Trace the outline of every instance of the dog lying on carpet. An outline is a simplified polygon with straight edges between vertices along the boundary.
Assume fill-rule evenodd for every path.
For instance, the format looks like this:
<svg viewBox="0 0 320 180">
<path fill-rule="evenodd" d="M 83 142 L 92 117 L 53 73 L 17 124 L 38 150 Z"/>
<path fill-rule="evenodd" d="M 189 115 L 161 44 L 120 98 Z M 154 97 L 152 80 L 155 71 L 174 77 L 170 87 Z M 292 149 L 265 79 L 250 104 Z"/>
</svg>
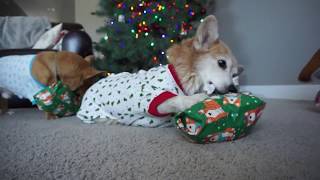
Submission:
<svg viewBox="0 0 320 180">
<path fill-rule="evenodd" d="M 86 123 L 92 123 L 103 120 L 115 121 L 126 125 L 150 127 L 162 127 L 170 124 L 170 114 L 182 111 L 196 103 L 203 100 L 213 93 L 225 93 L 229 91 L 236 91 L 233 81 L 233 77 L 239 73 L 239 67 L 237 62 L 229 48 L 219 39 L 217 19 L 212 15 L 205 18 L 197 30 L 195 37 L 185 40 L 180 44 L 173 45 L 167 52 L 169 65 L 162 66 L 153 68 L 147 71 L 142 70 L 137 73 L 133 74 L 125 72 L 123 73 L 112 75 L 99 81 L 89 88 L 85 94 L 79 112 L 78 110 L 77 116 Z"/>
<path fill-rule="evenodd" d="M 67 52 L 42 52 L 36 55 L 8 56 L 0 58 L 0 87 L 2 92 L 0 95 L 0 107 L 3 113 L 7 108 L 6 99 L 10 98 L 11 92 L 17 95 L 21 98 L 23 97 L 29 99 L 32 103 L 34 99 L 33 96 L 46 86 L 53 84 L 56 80 L 57 76 L 59 77 L 63 84 L 67 85 L 71 90 L 76 92 L 77 98 L 81 99 L 85 92 L 94 82 L 92 77 L 93 77 L 103 73 L 90 66 L 90 61 L 93 58 L 89 56 L 84 59 L 75 53 Z M 47 119 L 53 119 L 57 117 L 52 114 L 47 113 L 46 114 Z"/>
</svg>

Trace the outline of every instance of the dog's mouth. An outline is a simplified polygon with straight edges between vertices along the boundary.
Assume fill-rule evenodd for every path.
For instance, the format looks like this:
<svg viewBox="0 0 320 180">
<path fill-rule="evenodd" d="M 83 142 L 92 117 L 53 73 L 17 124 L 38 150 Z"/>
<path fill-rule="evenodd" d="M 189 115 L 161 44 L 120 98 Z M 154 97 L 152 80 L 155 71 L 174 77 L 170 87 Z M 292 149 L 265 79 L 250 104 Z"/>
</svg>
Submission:
<svg viewBox="0 0 320 180">
<path fill-rule="evenodd" d="M 224 91 L 219 91 L 217 88 L 214 92 L 213 95 L 215 94 L 224 95 L 222 94 L 233 93 L 238 93 L 238 89 L 234 86 L 230 86 L 229 88 Z"/>
<path fill-rule="evenodd" d="M 218 90 L 220 89 L 215 89 L 214 93 L 212 94 L 217 94 L 221 95 L 229 93 L 238 93 L 238 88 L 237 90 L 236 86 L 232 85 L 230 86 L 226 89 L 222 91 Z"/>
<path fill-rule="evenodd" d="M 227 90 L 223 91 L 219 91 L 217 88 L 211 95 L 222 95 L 228 93 L 228 91 Z"/>
<path fill-rule="evenodd" d="M 236 86 L 232 85 L 230 86 L 226 89 L 220 90 L 218 88 L 214 88 L 216 89 L 212 92 L 211 93 L 207 93 L 209 92 L 205 90 L 204 85 L 202 85 L 200 89 L 195 93 L 205 93 L 209 96 L 218 95 L 223 95 L 229 93 L 238 93 L 238 88 L 237 90 Z"/>
</svg>

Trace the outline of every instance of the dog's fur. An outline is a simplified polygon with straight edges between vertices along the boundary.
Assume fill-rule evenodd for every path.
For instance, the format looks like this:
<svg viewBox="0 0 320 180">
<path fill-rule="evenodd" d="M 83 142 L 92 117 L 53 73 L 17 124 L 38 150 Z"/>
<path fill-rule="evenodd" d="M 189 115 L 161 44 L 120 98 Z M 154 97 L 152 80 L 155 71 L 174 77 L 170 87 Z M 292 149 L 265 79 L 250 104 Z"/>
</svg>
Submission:
<svg viewBox="0 0 320 180">
<path fill-rule="evenodd" d="M 57 75 L 63 83 L 68 86 L 72 91 L 76 92 L 79 101 L 84 94 L 87 88 L 91 86 L 95 82 L 93 77 L 98 76 L 103 74 L 103 72 L 97 70 L 92 67 L 91 64 L 92 57 L 91 56 L 83 58 L 77 54 L 69 52 L 42 52 L 37 55 L 35 60 L 33 61 L 31 73 L 34 78 L 44 85 L 47 86 L 53 84 L 56 80 Z M 6 99 L 0 97 L 0 107 L 3 113 L 8 108 L 6 103 L 8 98 L 8 92 L 6 92 Z M 49 113 L 46 113 L 47 119 L 54 119 L 57 117 Z"/>
<path fill-rule="evenodd" d="M 212 14 L 211 16 L 206 17 L 197 30 L 196 34 L 193 38 L 187 39 L 178 44 L 174 45 L 167 50 L 168 59 L 169 63 L 173 64 L 184 89 L 188 96 L 177 96 L 167 100 L 158 106 L 158 111 L 161 113 L 170 113 L 179 112 L 202 100 L 213 93 L 213 89 L 218 93 L 224 93 L 228 92 L 229 88 L 233 86 L 233 82 L 232 80 L 233 76 L 238 75 L 242 69 L 238 64 L 231 51 L 224 42 L 219 39 L 217 19 Z M 218 60 L 223 60 L 226 64 L 226 68 L 224 69 L 219 66 Z"/>
</svg>

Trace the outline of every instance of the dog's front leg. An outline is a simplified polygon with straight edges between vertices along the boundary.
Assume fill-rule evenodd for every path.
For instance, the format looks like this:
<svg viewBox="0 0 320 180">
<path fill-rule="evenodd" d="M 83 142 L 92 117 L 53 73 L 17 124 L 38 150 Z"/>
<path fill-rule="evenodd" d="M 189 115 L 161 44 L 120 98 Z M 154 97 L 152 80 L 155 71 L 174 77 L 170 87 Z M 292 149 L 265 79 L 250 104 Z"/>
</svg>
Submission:
<svg viewBox="0 0 320 180">
<path fill-rule="evenodd" d="M 58 116 L 55 115 L 49 112 L 45 112 L 46 119 L 49 120 L 53 120 L 58 119 Z"/>
<path fill-rule="evenodd" d="M 176 96 L 169 99 L 164 102 L 158 106 L 158 112 L 162 114 L 175 113 L 183 111 L 188 108 L 197 103 L 204 100 L 205 99 L 209 97 L 205 94 L 194 94 L 196 95 L 186 96 Z"/>
</svg>

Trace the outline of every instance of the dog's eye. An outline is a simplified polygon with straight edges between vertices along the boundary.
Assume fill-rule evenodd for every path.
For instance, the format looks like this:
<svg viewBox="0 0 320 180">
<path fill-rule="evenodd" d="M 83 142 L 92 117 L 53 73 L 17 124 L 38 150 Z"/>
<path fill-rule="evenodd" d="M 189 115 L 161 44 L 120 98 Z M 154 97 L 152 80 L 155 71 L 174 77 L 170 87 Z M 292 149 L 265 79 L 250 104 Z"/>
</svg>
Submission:
<svg viewBox="0 0 320 180">
<path fill-rule="evenodd" d="M 219 59 L 218 62 L 219 67 L 223 69 L 226 69 L 227 68 L 227 64 L 225 60 L 221 59 Z"/>
</svg>

